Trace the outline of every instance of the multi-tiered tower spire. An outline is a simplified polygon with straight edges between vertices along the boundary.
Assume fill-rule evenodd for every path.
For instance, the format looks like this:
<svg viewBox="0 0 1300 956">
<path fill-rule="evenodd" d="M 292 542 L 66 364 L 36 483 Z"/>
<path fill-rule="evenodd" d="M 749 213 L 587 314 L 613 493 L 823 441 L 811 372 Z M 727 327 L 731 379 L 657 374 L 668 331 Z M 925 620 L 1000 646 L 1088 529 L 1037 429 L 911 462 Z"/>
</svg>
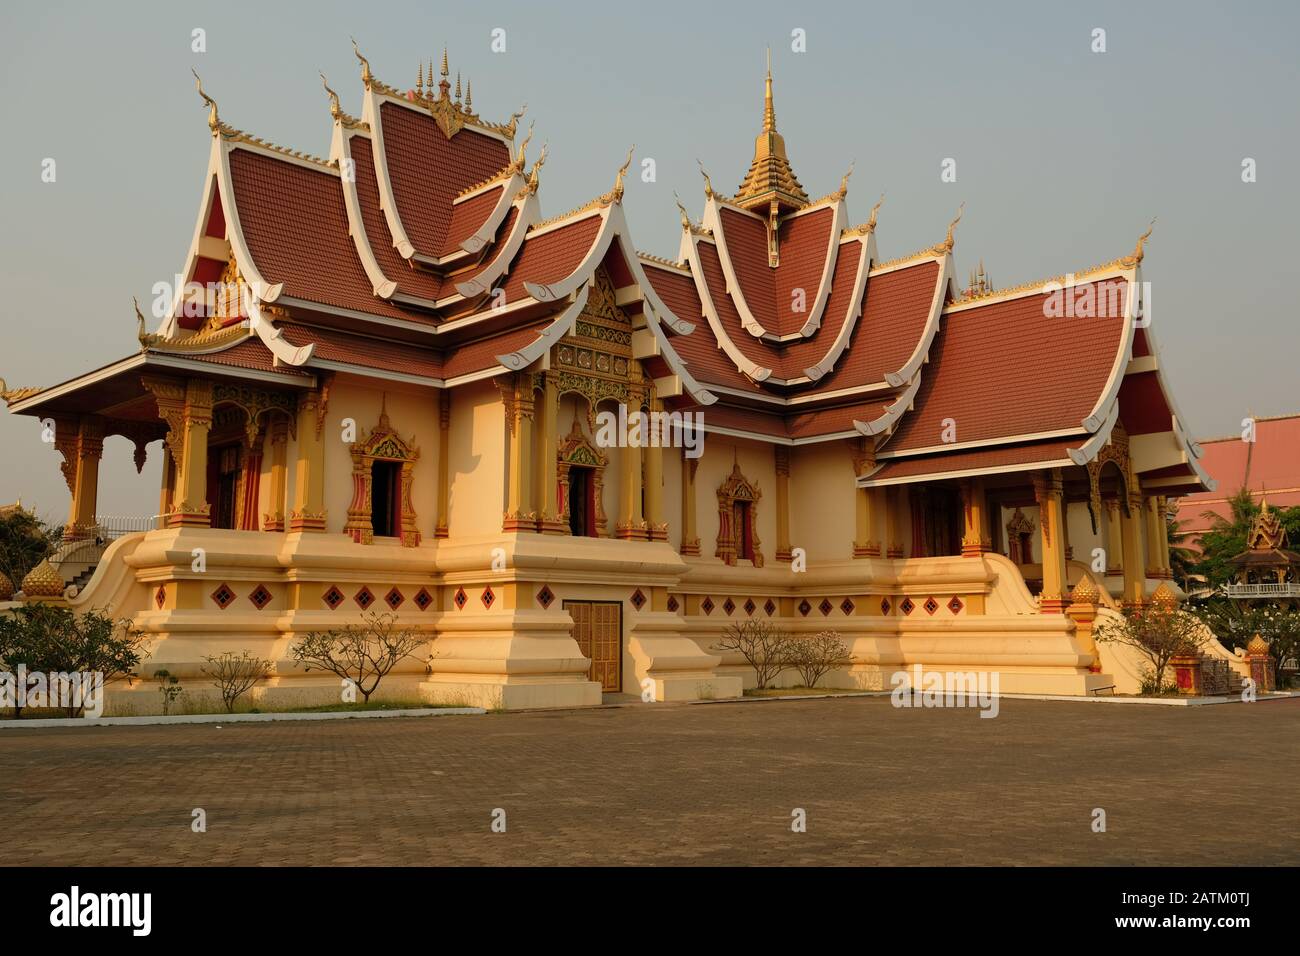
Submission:
<svg viewBox="0 0 1300 956">
<path fill-rule="evenodd" d="M 755 141 L 754 155 L 749 169 L 734 198 L 736 202 L 746 208 L 757 211 L 766 206 L 775 206 L 778 214 L 802 208 L 809 204 L 809 198 L 791 168 L 783 136 L 777 131 L 773 98 L 773 82 L 768 49 L 763 121 L 762 129 Z"/>
</svg>

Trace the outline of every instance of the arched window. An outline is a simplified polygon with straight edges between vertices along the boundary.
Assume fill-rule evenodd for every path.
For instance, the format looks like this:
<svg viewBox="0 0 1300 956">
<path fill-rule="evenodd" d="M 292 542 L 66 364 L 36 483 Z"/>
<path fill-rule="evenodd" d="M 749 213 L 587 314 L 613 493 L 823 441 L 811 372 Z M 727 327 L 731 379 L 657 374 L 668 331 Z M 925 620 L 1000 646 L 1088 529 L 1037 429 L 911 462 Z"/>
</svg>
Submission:
<svg viewBox="0 0 1300 956">
<path fill-rule="evenodd" d="M 737 460 L 733 465 L 733 470 L 717 491 L 719 510 L 719 530 L 715 555 L 729 565 L 734 565 L 737 560 L 751 560 L 755 567 L 763 567 L 763 556 L 760 549 L 761 545 L 756 530 L 756 507 L 761 494 L 758 488 L 741 474 Z"/>
<path fill-rule="evenodd" d="M 575 416 L 570 434 L 561 441 L 557 454 L 557 488 L 561 521 L 573 536 L 608 537 L 607 522 L 602 503 L 604 470 L 608 462 L 606 456 L 585 437 Z"/>
<path fill-rule="evenodd" d="M 420 452 L 393 429 L 387 416 L 385 403 L 377 425 L 368 435 L 364 434 L 352 446 L 354 491 L 344 531 L 359 543 L 370 544 L 375 536 L 400 538 L 403 545 L 413 547 L 419 544 L 420 537 L 411 500 L 411 486 L 414 464 Z"/>
</svg>

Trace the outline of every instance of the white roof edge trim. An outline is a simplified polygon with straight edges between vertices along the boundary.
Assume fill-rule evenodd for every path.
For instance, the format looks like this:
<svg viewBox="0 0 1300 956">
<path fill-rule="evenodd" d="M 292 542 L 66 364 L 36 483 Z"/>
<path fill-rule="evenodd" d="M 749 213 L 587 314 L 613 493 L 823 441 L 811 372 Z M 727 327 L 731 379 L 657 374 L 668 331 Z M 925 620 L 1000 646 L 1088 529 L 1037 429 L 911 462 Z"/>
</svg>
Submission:
<svg viewBox="0 0 1300 956">
<path fill-rule="evenodd" d="M 821 326 L 824 309 L 829 297 L 832 278 L 837 264 L 841 235 L 846 217 L 844 200 L 840 199 L 833 204 L 831 227 L 823 270 L 813 307 L 803 325 L 798 331 L 798 336 L 805 338 L 811 337 Z"/>
<path fill-rule="evenodd" d="M 898 387 L 911 379 L 917 372 L 923 362 L 927 360 L 929 350 L 938 331 L 944 304 L 944 293 L 951 278 L 953 268 L 952 257 L 949 252 L 939 262 L 939 267 L 929 315 L 921 337 L 910 358 L 901 368 L 892 373 L 886 373 L 885 379 L 891 386 Z"/>
<path fill-rule="evenodd" d="M 860 244 L 859 261 L 849 304 L 849 310 L 837 336 L 826 353 L 820 361 L 804 370 L 804 376 L 813 381 L 818 381 L 832 370 L 846 349 L 862 313 L 863 298 L 867 285 L 870 261 L 870 243 L 858 237 L 852 240 Z"/>
<path fill-rule="evenodd" d="M 525 368 L 542 357 L 554 344 L 571 331 L 579 314 L 586 305 L 590 289 L 590 285 L 584 285 L 574 293 L 573 302 L 530 342 L 514 352 L 498 354 L 494 357 L 500 365 L 508 370 L 517 371 Z"/>
<path fill-rule="evenodd" d="M 388 172 L 383 134 L 381 111 L 377 96 L 373 89 L 366 89 L 364 94 L 365 104 L 364 115 L 369 117 L 373 159 L 381 209 L 384 213 L 395 248 L 404 259 L 411 259 L 416 251 L 405 230 L 397 210 L 396 202 Z"/>
<path fill-rule="evenodd" d="M 241 274 L 252 290 L 254 297 L 269 304 L 277 301 L 283 289 L 282 282 L 272 285 L 265 280 L 256 265 L 243 235 L 229 164 L 229 154 L 235 146 L 217 136 L 214 140 L 214 146 L 220 153 L 218 168 L 218 182 L 226 224 L 227 237 Z"/>
<path fill-rule="evenodd" d="M 1127 366 L 1131 360 L 1136 326 L 1133 318 L 1137 286 L 1136 277 L 1139 272 L 1135 269 L 1123 270 L 1120 274 L 1126 283 L 1126 293 L 1122 320 L 1124 324 L 1123 335 L 1105 386 L 1097 402 L 1089 414 L 1082 420 L 1081 425 L 1090 432 L 1095 432 L 1106 423 L 1109 406 L 1117 399 Z"/>
<path fill-rule="evenodd" d="M 748 359 L 738 348 L 724 329 L 718 316 L 703 271 L 697 248 L 698 237 L 683 230 L 689 241 L 687 245 L 687 255 L 704 315 L 720 347 L 740 372 L 757 382 L 761 382 L 772 376 L 772 369 L 760 366 Z"/>
<path fill-rule="evenodd" d="M 524 243 L 526 234 L 539 213 L 539 202 L 534 194 L 530 193 L 521 203 L 518 199 L 519 211 L 515 225 L 501 250 L 491 264 L 472 278 L 455 286 L 457 293 L 461 299 L 469 299 L 488 292 L 498 279 L 505 274 Z M 441 307 L 456 301 L 456 297 L 450 297 L 437 303 Z"/>
<path fill-rule="evenodd" d="M 725 294 L 729 295 L 738 314 L 743 328 L 753 336 L 757 338 L 770 334 L 752 313 L 743 292 L 732 264 L 724 228 L 721 221 L 721 208 L 715 196 L 710 196 L 706 202 L 703 225 L 712 232 L 726 284 Z"/>
<path fill-rule="evenodd" d="M 921 375 L 917 374 L 904 392 L 899 395 L 897 399 L 886 408 L 885 414 L 869 422 L 854 421 L 854 427 L 860 434 L 868 436 L 875 436 L 885 431 L 898 421 L 910 406 L 921 384 Z"/>
</svg>

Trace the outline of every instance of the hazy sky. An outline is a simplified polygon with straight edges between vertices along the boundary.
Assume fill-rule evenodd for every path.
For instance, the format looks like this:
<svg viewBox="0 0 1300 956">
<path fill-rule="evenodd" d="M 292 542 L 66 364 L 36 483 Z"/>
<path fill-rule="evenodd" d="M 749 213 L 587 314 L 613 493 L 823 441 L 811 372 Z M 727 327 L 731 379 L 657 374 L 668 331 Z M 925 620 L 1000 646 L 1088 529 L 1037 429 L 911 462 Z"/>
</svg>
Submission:
<svg viewBox="0 0 1300 956">
<path fill-rule="evenodd" d="M 1235 433 L 1242 417 L 1300 411 L 1295 386 L 1300 324 L 1293 295 L 1300 189 L 1297 185 L 1300 5 L 1293 3 L 888 3 L 405 3 L 6 3 L 0 11 L 0 59 L 5 147 L 0 153 L 1 376 L 12 386 L 53 384 L 136 351 L 132 294 L 148 302 L 151 286 L 180 269 L 192 234 L 210 137 L 189 70 L 197 67 L 227 122 L 281 144 L 325 156 L 332 127 L 317 71 L 324 70 L 350 112 L 360 112 L 360 83 L 348 36 L 355 35 L 378 77 L 399 88 L 414 86 L 418 62 L 450 48 L 451 66 L 473 80 L 474 106 L 485 118 L 503 120 L 525 100 L 550 153 L 541 179 L 544 214 L 557 214 L 607 189 L 630 143 L 657 163 L 657 183 L 632 178 L 624 200 L 639 249 L 674 257 L 679 233 L 674 190 L 697 215 L 703 204 L 698 156 L 721 191 L 734 191 L 748 166 L 761 117 L 763 48 L 772 45 L 777 117 L 795 171 L 811 196 L 831 192 L 855 159 L 848 204 L 855 223 L 886 190 L 877 236 L 883 259 L 939 241 L 960 200 L 967 202 L 954 253 L 961 278 L 981 258 L 999 288 L 1077 270 L 1126 254 L 1153 216 L 1160 217 L 1143 265 L 1164 366 L 1194 435 Z M 0 411 L 0 504 L 20 498 L 59 521 L 66 517 L 67 495 L 52 446 L 41 443 L 36 420 Z M 154 444 L 143 476 L 135 476 L 127 441 L 109 439 L 100 482 L 100 514 L 151 514 L 157 505 L 159 455 Z M 490 52 L 491 30 L 505 29 L 506 53 Z M 956 159 L 957 182 L 940 182 L 941 162 Z M 42 160 L 56 159 L 57 182 L 41 182 Z M 1257 183 L 1241 182 L 1245 157 L 1257 161 Z M 191 52 L 193 29 L 206 29 L 207 52 Z M 807 52 L 791 52 L 791 30 L 806 31 Z M 1091 52 L 1093 28 L 1106 30 L 1106 53 Z"/>
</svg>

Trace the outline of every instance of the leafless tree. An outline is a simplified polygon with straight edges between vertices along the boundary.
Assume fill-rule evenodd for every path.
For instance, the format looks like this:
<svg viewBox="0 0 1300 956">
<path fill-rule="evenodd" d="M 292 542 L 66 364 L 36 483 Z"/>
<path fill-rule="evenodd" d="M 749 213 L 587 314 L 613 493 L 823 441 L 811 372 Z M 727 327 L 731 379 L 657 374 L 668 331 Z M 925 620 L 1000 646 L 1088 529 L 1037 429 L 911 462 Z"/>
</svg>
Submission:
<svg viewBox="0 0 1300 956">
<path fill-rule="evenodd" d="M 410 656 L 429 639 L 426 635 L 411 628 L 398 627 L 396 614 L 388 612 L 370 611 L 362 615 L 362 623 L 322 632 L 311 632 L 292 648 L 291 655 L 309 671 L 313 668 L 327 671 L 351 682 L 367 702 L 383 678 L 401 661 Z"/>
<path fill-rule="evenodd" d="M 724 636 L 712 650 L 738 652 L 755 671 L 758 689 L 766 689 L 781 672 L 792 666 L 791 656 L 792 642 L 791 634 L 771 622 L 750 619 L 728 625 Z"/>
<path fill-rule="evenodd" d="M 274 670 L 274 662 L 254 656 L 246 648 L 239 656 L 229 650 L 219 655 L 205 657 L 208 666 L 200 667 L 201 673 L 212 679 L 219 690 L 227 712 L 233 713 L 235 704 L 240 697 Z"/>
<path fill-rule="evenodd" d="M 797 637 L 792 641 L 791 654 L 791 666 L 799 673 L 804 687 L 815 687 L 821 678 L 836 668 L 848 665 L 852 660 L 848 646 L 836 630 L 825 630 L 814 635 Z"/>
</svg>

